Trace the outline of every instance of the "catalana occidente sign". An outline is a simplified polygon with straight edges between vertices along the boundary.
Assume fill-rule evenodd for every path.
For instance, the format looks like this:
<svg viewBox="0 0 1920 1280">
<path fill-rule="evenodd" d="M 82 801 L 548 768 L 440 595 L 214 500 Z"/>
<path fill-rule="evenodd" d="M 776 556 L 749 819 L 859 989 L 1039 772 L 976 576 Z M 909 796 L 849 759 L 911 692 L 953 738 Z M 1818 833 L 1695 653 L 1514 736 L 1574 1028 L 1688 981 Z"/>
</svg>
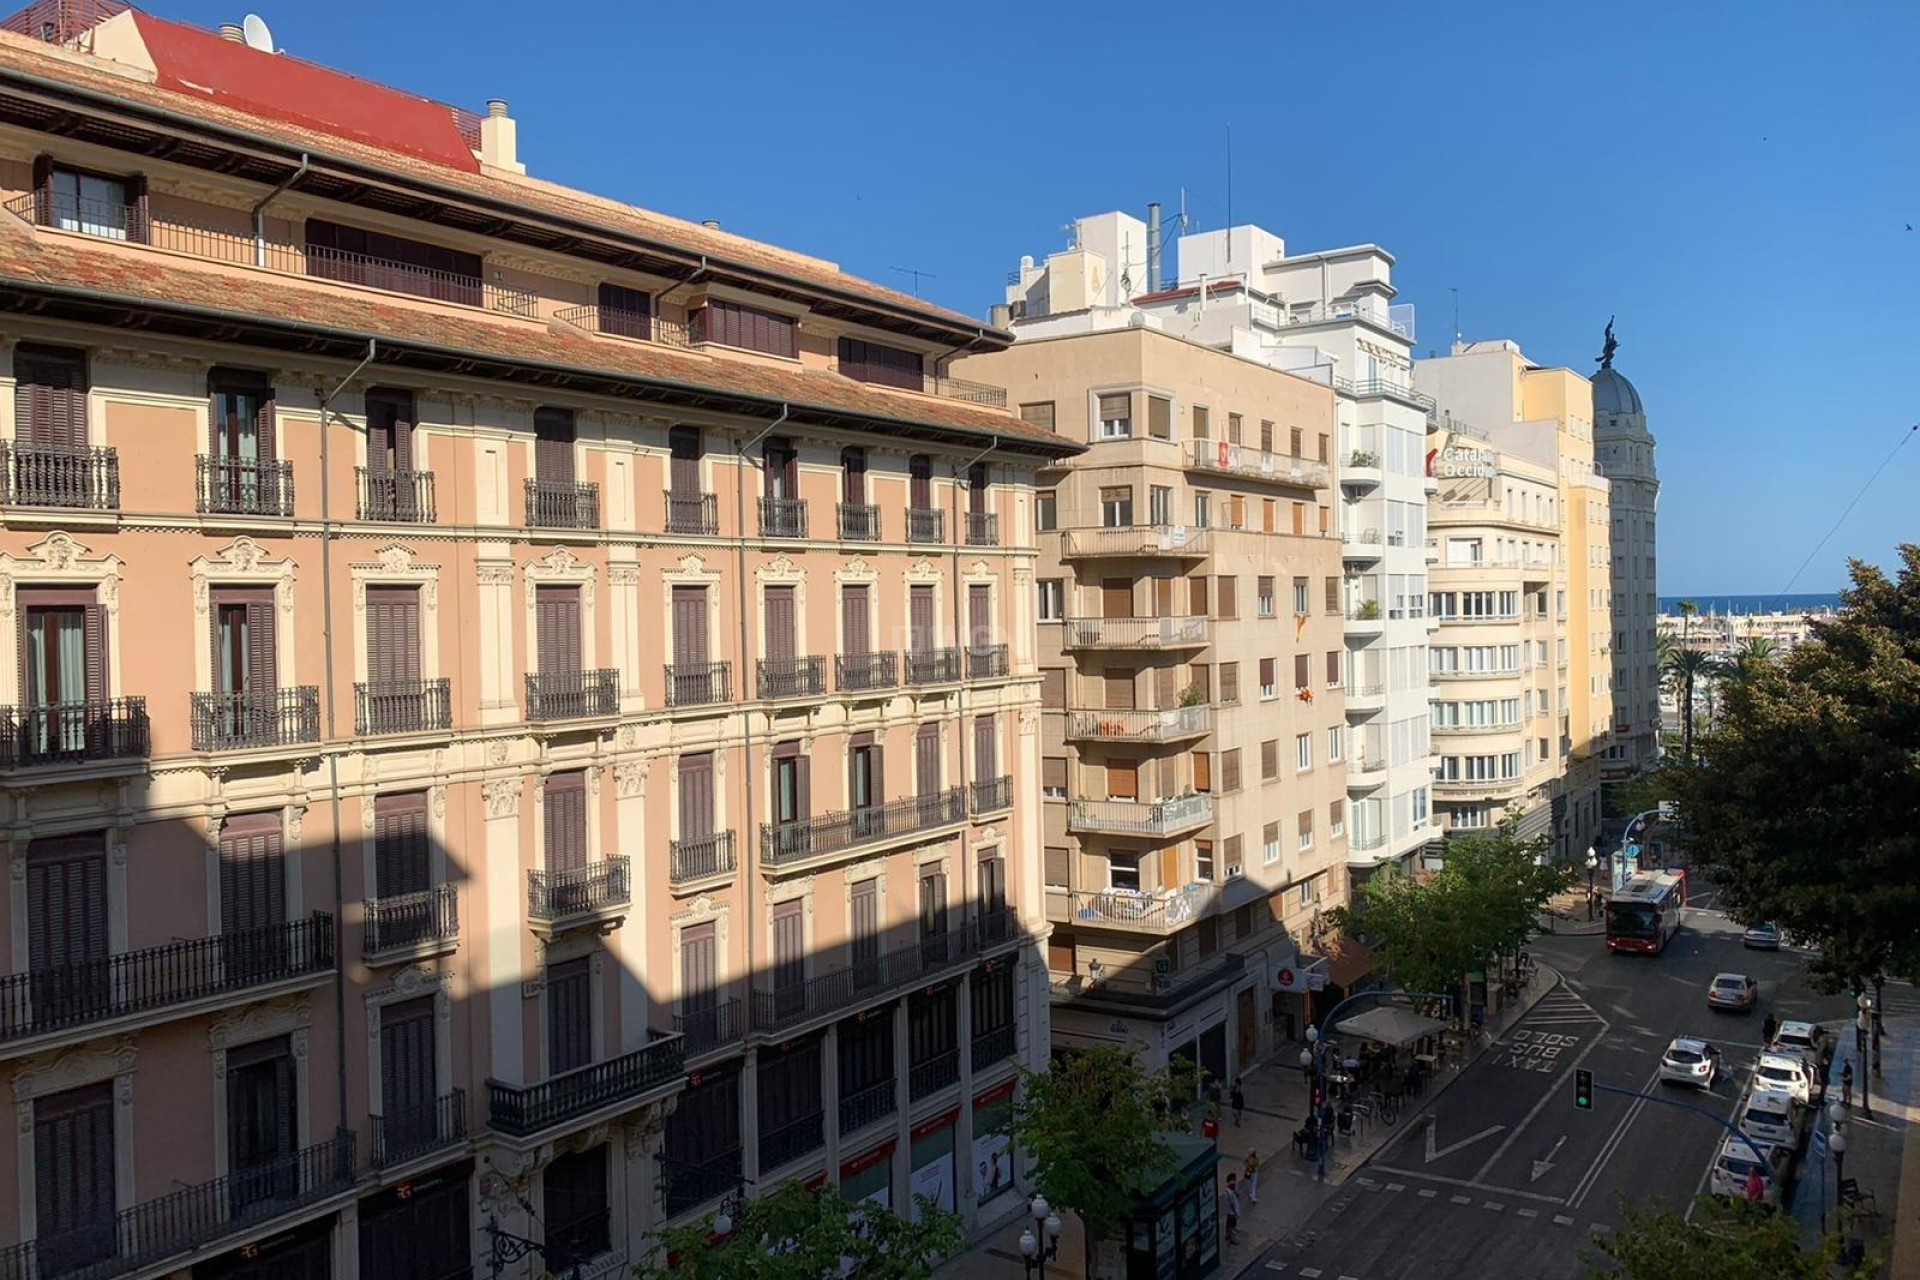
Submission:
<svg viewBox="0 0 1920 1280">
<path fill-rule="evenodd" d="M 1449 444 L 1444 448 L 1431 452 L 1429 456 L 1429 474 L 1440 479 L 1497 479 L 1499 460 L 1497 452 L 1490 449 Z"/>
</svg>

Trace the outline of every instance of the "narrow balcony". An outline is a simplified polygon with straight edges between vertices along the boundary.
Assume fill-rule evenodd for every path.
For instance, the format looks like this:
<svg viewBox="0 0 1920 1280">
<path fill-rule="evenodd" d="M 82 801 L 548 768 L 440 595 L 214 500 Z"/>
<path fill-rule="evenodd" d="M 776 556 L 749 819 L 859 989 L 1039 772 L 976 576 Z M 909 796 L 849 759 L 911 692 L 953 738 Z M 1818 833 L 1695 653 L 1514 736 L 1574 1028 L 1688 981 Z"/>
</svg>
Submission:
<svg viewBox="0 0 1920 1280">
<path fill-rule="evenodd" d="M 1152 802 L 1126 800 L 1076 801 L 1069 811 L 1069 830 L 1076 832 L 1160 838 L 1169 838 L 1213 821 L 1213 797 L 1209 794 L 1196 794 L 1176 799 Z"/>
<path fill-rule="evenodd" d="M 306 274 L 314 277 L 474 307 L 532 319 L 538 315 L 537 297 L 529 291 L 510 288 L 463 273 L 421 266 L 311 243 L 305 245 Z"/>
<path fill-rule="evenodd" d="M 317 912 L 308 918 L 236 933 L 166 943 L 162 945 L 0 977 L 0 1043 L 10 1043 L 74 1028 L 125 1019 L 144 1025 L 189 1015 L 230 1002 L 233 995 L 285 985 L 292 986 L 332 971 L 335 961 L 333 916 Z"/>
<path fill-rule="evenodd" d="M 734 833 L 728 830 L 697 837 L 670 840 L 670 884 L 676 888 L 734 875 L 737 866 Z"/>
<path fill-rule="evenodd" d="M 1386 693 L 1383 683 L 1351 683 L 1347 688 L 1345 710 L 1350 715 L 1370 715 L 1385 709 Z"/>
<path fill-rule="evenodd" d="M 319 687 L 309 685 L 261 692 L 193 693 L 190 698 L 192 747 L 197 751 L 218 751 L 282 747 L 317 742 L 320 738 Z"/>
<path fill-rule="evenodd" d="M 1101 558 L 1165 558 L 1188 559 L 1205 557 L 1208 549 L 1208 529 L 1178 525 L 1134 526 L 1067 529 L 1063 531 L 1061 557 L 1066 560 Z"/>
<path fill-rule="evenodd" d="M 842 692 L 867 692 L 891 690 L 899 686 L 900 655 L 893 652 L 870 652 L 865 653 L 837 655 L 835 660 L 836 688 Z"/>
<path fill-rule="evenodd" d="M 1348 836 L 1349 853 L 1372 853 L 1383 849 L 1386 844 L 1386 836 L 1380 832 L 1355 832 Z"/>
<path fill-rule="evenodd" d="M 1460 736 L 1508 733 L 1520 729 L 1525 723 L 1525 719 L 1517 717 L 1490 723 L 1480 724 L 1433 724 L 1429 730 L 1433 735 L 1444 736 Z"/>
<path fill-rule="evenodd" d="M 826 691 L 824 656 L 815 655 L 786 659 L 760 659 L 757 664 L 758 697 L 764 700 L 779 700 L 823 695 Z"/>
<path fill-rule="evenodd" d="M 1437 682 L 1468 681 L 1498 681 L 1511 679 L 1519 676 L 1529 668 L 1519 666 L 1483 670 L 1473 670 L 1457 669 L 1430 672 L 1430 680 Z"/>
<path fill-rule="evenodd" d="M 673 1015 L 674 1031 L 682 1036 L 686 1054 L 689 1058 L 702 1056 L 740 1043 L 745 1033 L 745 1005 L 737 997 L 715 1000 L 709 996 L 705 1003 L 690 1001 L 684 1003 L 693 1005 Z"/>
<path fill-rule="evenodd" d="M 671 1161 L 663 1154 L 657 1157 L 659 1172 L 658 1183 L 662 1214 L 668 1218 L 674 1218 L 739 1190 L 742 1185 L 743 1151 L 736 1145 L 698 1162 Z"/>
<path fill-rule="evenodd" d="M 293 516 L 294 490 L 291 462 L 221 457 L 199 454 L 196 458 L 197 511 L 202 514 L 240 515 L 285 518 Z"/>
<path fill-rule="evenodd" d="M 1017 1027 L 1010 1023 L 1004 1026 L 977 1032 L 973 1035 L 971 1045 L 971 1070 L 976 1075 L 988 1070 L 998 1063 L 1013 1056 L 1017 1050 Z"/>
<path fill-rule="evenodd" d="M 455 885 L 443 885 L 427 890 L 364 900 L 363 957 L 371 962 L 412 958 L 450 950 L 457 942 L 459 932 L 458 893 Z"/>
<path fill-rule="evenodd" d="M 967 650 L 967 673 L 969 679 L 992 679 L 1005 678 L 1009 672 L 1009 648 L 1006 644 L 973 646 Z"/>
<path fill-rule="evenodd" d="M 369 1116 L 371 1141 L 370 1164 L 374 1169 L 388 1169 L 464 1143 L 467 1135 L 466 1098 L 464 1090 L 456 1088 L 429 1104 L 388 1115 Z"/>
<path fill-rule="evenodd" d="M 905 655 L 907 685 L 926 685 L 955 682 L 961 679 L 962 661 L 962 650 L 956 647 L 920 651 L 909 651 Z"/>
<path fill-rule="evenodd" d="M 1340 480 L 1343 486 L 1355 489 L 1369 489 L 1377 487 L 1383 482 L 1384 474 L 1380 457 L 1377 453 L 1364 450 L 1354 450 L 1346 458 L 1341 468 Z"/>
<path fill-rule="evenodd" d="M 525 676 L 527 719 L 532 722 L 543 723 L 612 716 L 618 713 L 618 670 L 604 668 L 584 671 L 528 672 Z"/>
<path fill-rule="evenodd" d="M 1064 648 L 1106 650 L 1173 650 L 1205 647 L 1210 641 L 1210 620 L 1203 616 L 1178 616 L 1174 617 L 1072 618 L 1066 620 L 1062 642 Z"/>
<path fill-rule="evenodd" d="M 602 1112 L 617 1113 L 677 1090 L 684 1074 L 684 1043 L 678 1035 L 667 1035 L 633 1052 L 557 1075 L 534 1085 L 516 1086 L 488 1079 L 489 1123 L 498 1132 L 522 1139 L 565 1125 L 575 1125 Z"/>
<path fill-rule="evenodd" d="M 600 524 L 599 487 L 595 482 L 529 478 L 525 482 L 525 512 L 527 527 L 563 530 L 596 530 Z"/>
<path fill-rule="evenodd" d="M 1374 636 L 1383 633 L 1385 622 L 1385 611 L 1378 600 L 1362 600 L 1349 603 L 1345 614 L 1346 620 L 1345 632 L 1350 636 Z"/>
<path fill-rule="evenodd" d="M 947 541 L 945 527 L 945 511 L 933 508 L 910 508 L 906 511 L 908 542 L 915 544 L 943 544 Z"/>
<path fill-rule="evenodd" d="M 717 497 L 712 493 L 683 493 L 667 490 L 664 495 L 664 529 L 668 534 L 706 536 L 718 536 Z"/>
<path fill-rule="evenodd" d="M 666 706 L 671 707 L 686 707 L 718 704 L 730 701 L 730 663 L 726 661 L 670 664 L 665 667 Z"/>
<path fill-rule="evenodd" d="M 356 682 L 355 687 L 355 733 L 360 736 L 447 731 L 453 727 L 449 677 L 423 680 Z"/>
<path fill-rule="evenodd" d="M 910 1099 L 916 1102 L 957 1084 L 960 1074 L 961 1053 L 957 1049 L 934 1055 L 909 1067 Z"/>
<path fill-rule="evenodd" d="M 836 361 L 836 371 L 852 380 L 961 401 L 981 406 L 1004 408 L 1007 402 L 1005 388 L 921 371 L 916 369 L 877 369 L 871 365 L 850 361 Z"/>
<path fill-rule="evenodd" d="M 120 489 L 116 449 L 109 447 L 37 444 L 0 440 L 0 505 L 106 511 L 117 511 L 120 506 Z"/>
<path fill-rule="evenodd" d="M 966 822 L 967 816 L 965 789 L 957 786 L 925 795 L 911 796 L 866 808 L 832 812 L 791 822 L 761 824 L 761 865 L 768 870 L 786 870 L 849 850 L 900 840 L 932 838 L 943 828 Z"/>
<path fill-rule="evenodd" d="M 815 1111 L 796 1120 L 763 1132 L 759 1139 L 759 1165 L 763 1175 L 800 1159 L 821 1149 L 825 1142 L 824 1111 Z"/>
<path fill-rule="evenodd" d="M 897 1114 L 898 1104 L 897 1079 L 889 1078 L 843 1095 L 839 1102 L 839 1132 L 844 1137 Z"/>
<path fill-rule="evenodd" d="M 1404 383 L 1376 377 L 1352 379 L 1337 376 L 1332 379 L 1336 389 L 1356 398 L 1386 397 L 1431 412 L 1435 407 L 1434 399 Z"/>
<path fill-rule="evenodd" d="M 358 494 L 357 516 L 358 520 L 416 524 L 430 524 L 436 521 L 434 472 L 426 471 L 356 467 Z"/>
<path fill-rule="evenodd" d="M 1327 463 L 1292 455 L 1275 453 L 1223 441 L 1189 440 L 1187 451 L 1187 464 L 1190 469 L 1204 472 L 1265 481 L 1284 486 L 1312 489 L 1323 489 L 1331 482 Z"/>
<path fill-rule="evenodd" d="M 1163 936 L 1179 931 L 1213 910 L 1219 901 L 1219 887 L 1209 883 L 1191 883 L 1181 887 L 1152 892 L 1123 889 L 1089 890 L 1049 890 L 1049 903 L 1060 922 L 1079 926 Z"/>
<path fill-rule="evenodd" d="M 1005 811 L 1011 809 L 1013 801 L 1013 780 L 1011 774 L 969 783 L 970 812 L 976 816 Z"/>
<path fill-rule="evenodd" d="M 1205 735 L 1212 730 L 1212 708 L 1206 703 L 1160 710 L 1088 709 L 1069 711 L 1065 736 L 1070 740 L 1154 744 L 1171 743 Z"/>
<path fill-rule="evenodd" d="M 871 542 L 880 540 L 880 508 L 875 504 L 851 504 L 843 502 L 837 505 L 838 538 L 843 541 L 858 541 Z"/>
<path fill-rule="evenodd" d="M 998 522 L 997 515 L 992 513 L 970 512 L 966 515 L 967 527 L 966 543 L 970 546 L 999 546 Z"/>
<path fill-rule="evenodd" d="M 623 916 L 630 901 L 630 858 L 616 856 L 575 868 L 555 870 L 528 869 L 528 914 L 531 921 L 555 929 Z"/>
<path fill-rule="evenodd" d="M 1385 755 L 1375 750 L 1360 750 L 1348 759 L 1346 783 L 1350 789 L 1373 789 L 1385 784 L 1388 766 Z"/>
<path fill-rule="evenodd" d="M 185 1269 L 164 1264 L 244 1233 L 258 1234 L 264 1226 L 314 1203 L 348 1192 L 354 1186 L 357 1137 L 351 1130 L 339 1130 L 334 1138 L 200 1184 L 181 1187 L 157 1198 L 134 1205 L 96 1224 L 0 1249 L 0 1276 L 12 1280 L 104 1280 L 140 1270 L 157 1275 Z"/>
<path fill-rule="evenodd" d="M 1376 563 L 1382 558 L 1384 549 L 1380 532 L 1376 527 L 1356 531 L 1348 530 L 1343 537 L 1343 559 L 1350 563 Z"/>
<path fill-rule="evenodd" d="M 1517 796 L 1527 789 L 1527 783 L 1522 776 L 1483 779 L 1445 778 L 1435 776 L 1432 785 L 1435 793 L 1451 796 L 1469 796 L 1488 799 L 1503 799 Z"/>
<path fill-rule="evenodd" d="M 150 752 L 150 724 L 143 696 L 0 708 L 0 770 L 76 765 L 112 761 L 142 762 Z"/>
<path fill-rule="evenodd" d="M 1503 625 L 1515 623 L 1521 620 L 1521 614 L 1516 611 L 1473 614 L 1444 614 L 1436 615 L 1441 626 L 1475 625 Z"/>
<path fill-rule="evenodd" d="M 760 537 L 768 538 L 800 539 L 808 536 L 807 504 L 805 499 L 763 497 L 758 500 Z"/>
<path fill-rule="evenodd" d="M 685 347 L 689 344 L 689 333 L 686 323 L 628 308 L 590 304 L 557 310 L 553 318 L 591 332 L 670 346 Z"/>
</svg>

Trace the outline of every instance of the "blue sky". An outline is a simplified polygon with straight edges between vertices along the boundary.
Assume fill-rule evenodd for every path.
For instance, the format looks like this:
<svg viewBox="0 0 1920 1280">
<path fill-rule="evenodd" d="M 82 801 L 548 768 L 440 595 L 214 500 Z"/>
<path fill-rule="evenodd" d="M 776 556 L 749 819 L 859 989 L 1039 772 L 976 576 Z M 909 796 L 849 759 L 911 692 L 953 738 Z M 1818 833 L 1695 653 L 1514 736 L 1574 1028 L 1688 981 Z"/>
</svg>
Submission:
<svg viewBox="0 0 1920 1280">
<path fill-rule="evenodd" d="M 476 109 L 490 96 L 509 98 L 531 172 L 831 258 L 858 274 L 911 289 L 899 266 L 921 269 L 927 298 L 982 315 L 1020 254 L 1055 250 L 1073 216 L 1181 198 L 1202 229 L 1225 222 L 1225 125 L 1234 126 L 1233 217 L 1271 227 L 1300 250 L 1373 240 L 1397 255 L 1400 298 L 1420 306 L 1421 349 L 1445 347 L 1456 286 L 1465 335 L 1516 338 L 1533 360 L 1591 372 L 1606 317 L 1618 315 L 1619 367 L 1642 390 L 1659 443 L 1661 594 L 1778 592 L 1907 426 L 1920 420 L 1919 334 L 1920 200 L 1913 70 L 1920 6 L 1769 4 L 1224 4 L 546 5 L 478 0 L 452 4 L 255 0 L 290 52 Z M 1919 538 L 1920 443 L 1909 444 L 1795 586 L 1800 592 L 1837 589 L 1849 554 L 1888 564 L 1897 538 Z M 156 13 L 208 25 L 240 16 L 228 5 L 148 0 Z"/>
</svg>

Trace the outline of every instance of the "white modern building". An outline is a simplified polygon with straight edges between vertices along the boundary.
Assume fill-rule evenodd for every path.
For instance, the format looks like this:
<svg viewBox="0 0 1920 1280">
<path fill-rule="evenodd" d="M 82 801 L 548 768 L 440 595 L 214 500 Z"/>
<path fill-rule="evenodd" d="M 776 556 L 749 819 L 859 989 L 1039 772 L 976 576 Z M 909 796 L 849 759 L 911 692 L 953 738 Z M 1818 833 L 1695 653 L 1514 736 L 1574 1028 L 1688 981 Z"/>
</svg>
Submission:
<svg viewBox="0 0 1920 1280">
<path fill-rule="evenodd" d="M 1613 367 L 1614 342 L 1610 322 L 1600 370 L 1592 377 L 1595 459 L 1611 483 L 1611 582 L 1614 637 L 1613 654 L 1614 736 L 1603 763 L 1604 778 L 1626 777 L 1649 766 L 1659 755 L 1661 716 L 1660 675 L 1656 648 L 1657 606 L 1656 512 L 1659 487 L 1654 459 L 1655 441 L 1649 431 L 1641 398 L 1633 384 Z"/>
</svg>

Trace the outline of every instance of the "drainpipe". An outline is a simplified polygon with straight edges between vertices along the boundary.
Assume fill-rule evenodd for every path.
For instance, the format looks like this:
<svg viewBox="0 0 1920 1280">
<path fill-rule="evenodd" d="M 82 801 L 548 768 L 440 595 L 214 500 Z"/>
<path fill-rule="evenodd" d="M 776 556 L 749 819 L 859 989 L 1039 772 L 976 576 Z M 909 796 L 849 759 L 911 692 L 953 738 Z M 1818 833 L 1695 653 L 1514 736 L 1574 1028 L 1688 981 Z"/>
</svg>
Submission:
<svg viewBox="0 0 1920 1280">
<path fill-rule="evenodd" d="M 659 304 L 676 290 L 690 286 L 709 273 L 708 261 L 706 255 L 700 255 L 698 268 L 685 279 L 670 287 L 655 297 L 654 301 L 655 313 L 657 317 Z M 785 417 L 785 411 L 783 406 L 782 421 Z"/>
<path fill-rule="evenodd" d="M 744 479 L 747 468 L 752 465 L 750 451 L 789 419 L 790 406 L 783 402 L 779 416 L 743 445 L 736 435 L 736 594 L 742 688 L 739 692 L 740 700 L 746 701 L 746 683 L 749 673 L 749 643 L 748 610 L 750 602 L 746 583 Z M 745 795 L 743 841 L 747 846 L 745 853 L 750 862 L 753 854 L 754 804 L 756 778 L 752 765 L 751 742 L 743 736 L 743 790 Z M 757 927 L 753 918 L 753 894 L 746 896 L 745 963 L 743 971 L 747 980 L 743 1016 L 750 1019 L 754 947 Z"/>
<path fill-rule="evenodd" d="M 955 509 L 954 542 L 951 554 L 953 614 L 955 635 L 962 634 L 961 552 L 964 521 L 960 506 L 961 478 L 970 474 L 972 466 L 998 448 L 999 438 L 995 437 L 988 446 L 966 462 L 955 467 L 952 503 Z M 972 638 L 969 634 L 961 647 L 961 681 L 958 701 L 960 741 L 958 745 L 960 764 L 959 773 L 962 803 L 970 810 L 971 800 L 968 745 L 969 731 L 970 671 Z M 962 894 L 970 893 L 977 877 L 967 877 L 959 889 Z M 962 873 L 973 868 L 967 863 L 966 844 L 962 841 Z M 976 901 L 975 914 L 977 919 L 980 908 Z"/>
<path fill-rule="evenodd" d="M 330 515 L 329 450 L 328 419 L 333 401 L 375 357 L 376 341 L 369 339 L 365 357 L 319 403 L 321 523 L 321 583 L 323 610 L 323 681 L 329 786 L 331 874 L 336 913 L 334 987 L 336 999 L 336 1067 L 341 1129 L 346 1130 L 347 1082 L 345 998 L 344 915 L 341 836 L 341 809 L 336 728 L 332 596 L 332 541 L 337 535 Z"/>
<path fill-rule="evenodd" d="M 983 328 L 977 328 L 975 335 L 964 342 L 946 350 L 935 356 L 933 362 L 933 376 L 937 382 L 939 378 L 945 376 L 944 367 L 953 357 L 970 352 L 980 342 L 984 340 L 985 333 Z"/>
<path fill-rule="evenodd" d="M 264 211 L 268 205 L 306 175 L 310 167 L 310 155 L 303 152 L 298 169 L 278 185 L 253 207 L 252 214 L 255 243 L 255 266 L 265 267 Z M 324 432 L 322 441 L 324 449 Z"/>
</svg>

